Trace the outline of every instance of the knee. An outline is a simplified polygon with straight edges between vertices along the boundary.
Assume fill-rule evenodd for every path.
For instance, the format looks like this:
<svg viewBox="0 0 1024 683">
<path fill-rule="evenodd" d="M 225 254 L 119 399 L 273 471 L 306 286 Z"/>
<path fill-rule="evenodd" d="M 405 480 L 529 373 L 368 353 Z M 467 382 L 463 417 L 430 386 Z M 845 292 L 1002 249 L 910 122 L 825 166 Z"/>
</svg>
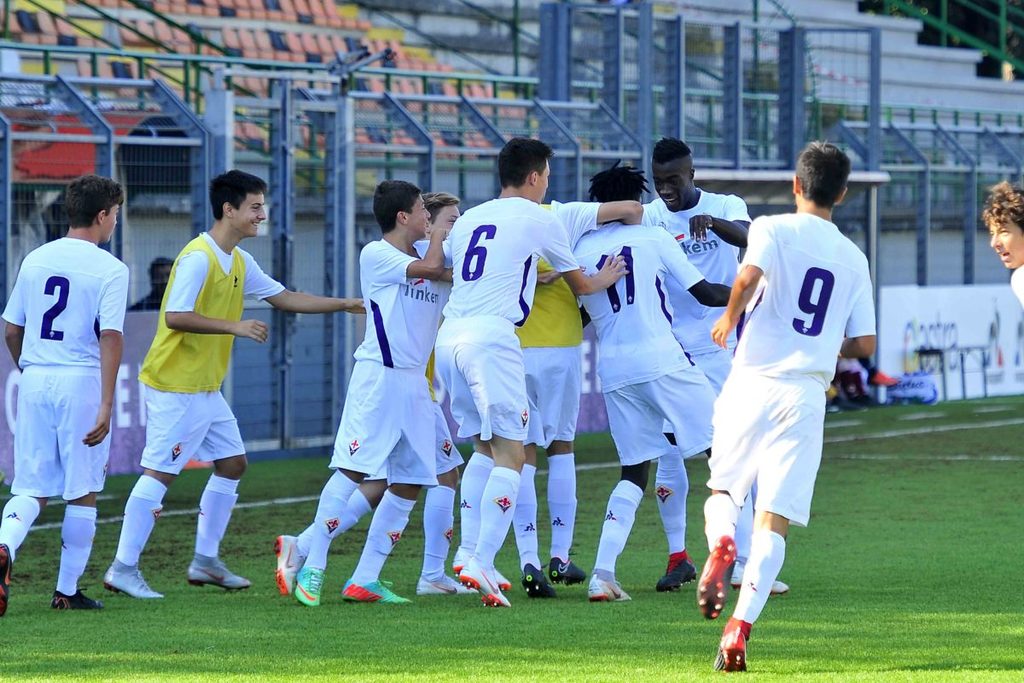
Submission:
<svg viewBox="0 0 1024 683">
<path fill-rule="evenodd" d="M 222 478 L 233 479 L 238 480 L 243 476 L 247 468 L 247 458 L 243 455 L 218 460 L 214 462 L 215 473 Z"/>
<path fill-rule="evenodd" d="M 459 481 L 458 468 L 455 468 L 437 477 L 438 485 L 446 487 L 456 491 Z"/>
<path fill-rule="evenodd" d="M 623 466 L 621 472 L 621 480 L 627 481 L 635 485 L 643 491 L 645 491 L 648 478 L 649 466 L 649 462 L 639 463 L 639 464 Z"/>
</svg>

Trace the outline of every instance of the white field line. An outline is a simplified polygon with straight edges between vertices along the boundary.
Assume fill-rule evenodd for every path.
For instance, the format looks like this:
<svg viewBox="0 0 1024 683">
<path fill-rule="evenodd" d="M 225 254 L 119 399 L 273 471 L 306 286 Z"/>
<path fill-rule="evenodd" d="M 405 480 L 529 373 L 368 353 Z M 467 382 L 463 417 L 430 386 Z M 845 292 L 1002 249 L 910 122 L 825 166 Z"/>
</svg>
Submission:
<svg viewBox="0 0 1024 683">
<path fill-rule="evenodd" d="M 836 420 L 838 421 L 826 422 L 825 425 L 825 429 L 836 428 L 842 428 L 859 426 L 863 424 L 863 420 Z"/>
<path fill-rule="evenodd" d="M 936 412 L 932 411 L 928 412 L 909 413 L 896 418 L 901 421 L 912 421 L 936 419 L 946 417 L 946 414 L 942 412 Z"/>
<path fill-rule="evenodd" d="M 992 421 L 972 424 L 957 424 L 888 431 L 860 436 L 845 436 L 825 437 L 825 443 L 838 443 L 862 440 L 868 440 L 937 432 L 941 432 L 1024 424 L 1024 418 Z M 1024 456 L 1006 455 L 979 455 L 957 454 L 945 456 L 909 456 L 897 454 L 845 454 L 843 455 L 828 455 L 827 459 L 886 461 L 907 460 L 915 460 L 939 462 L 977 461 L 992 462 L 1024 461 Z M 278 505 L 286 505 L 318 501 L 319 495 L 278 498 L 238 503 L 234 510 L 263 508 Z M 575 466 L 577 471 L 584 471 L 617 468 L 621 465 L 617 461 L 604 463 L 586 463 Z M 160 517 L 169 517 L 195 515 L 199 512 L 198 508 L 163 511 Z M 62 528 L 62 521 L 32 526 L 32 531 Z M 123 519 L 122 515 L 98 519 L 96 524 L 110 524 L 119 522 Z M 538 470 L 536 474 L 543 477 L 547 474 L 547 470 Z M 115 496 L 105 496 L 107 500 Z"/>
<path fill-rule="evenodd" d="M 1004 412 L 1012 411 L 1017 409 L 1016 407 L 998 406 L 988 406 L 976 408 L 973 412 L 977 414 L 991 413 Z"/>
</svg>

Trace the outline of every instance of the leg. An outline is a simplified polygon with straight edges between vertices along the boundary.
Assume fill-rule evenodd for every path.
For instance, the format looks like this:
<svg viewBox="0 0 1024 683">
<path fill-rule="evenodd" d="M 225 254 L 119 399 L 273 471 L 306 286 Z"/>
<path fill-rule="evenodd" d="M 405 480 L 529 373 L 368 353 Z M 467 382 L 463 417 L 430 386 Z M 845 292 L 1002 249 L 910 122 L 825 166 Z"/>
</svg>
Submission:
<svg viewBox="0 0 1024 683">
<path fill-rule="evenodd" d="M 6 613 L 8 603 L 11 567 L 16 553 L 41 510 L 45 507 L 47 499 L 15 494 L 6 504 L 3 511 L 3 519 L 0 525 L 0 617 Z"/>
<path fill-rule="evenodd" d="M 138 569 L 139 559 L 162 509 L 162 501 L 170 484 L 176 479 L 176 475 L 145 468 L 127 500 L 115 559 L 104 578 L 104 585 L 108 590 L 124 593 L 134 598 L 152 599 L 164 597 L 148 586 Z"/>
<path fill-rule="evenodd" d="M 460 487 L 460 545 L 456 552 L 452 567 L 456 574 L 460 573 L 463 565 L 475 553 L 480 527 L 480 514 L 483 491 L 494 465 L 489 445 L 479 439 L 479 434 L 474 439 L 474 452 L 464 470 Z"/>
<path fill-rule="evenodd" d="M 624 548 L 633 525 L 636 511 L 641 501 L 648 475 L 649 463 L 645 462 L 622 467 L 622 479 L 618 482 L 609 499 L 588 594 L 590 601 L 595 602 L 630 600 L 629 596 L 620 587 L 615 578 L 616 561 Z"/>
<path fill-rule="evenodd" d="M 692 581 L 696 576 L 696 570 L 686 550 L 686 505 L 688 490 L 688 477 L 684 462 L 676 448 L 658 459 L 655 490 L 659 510 L 668 543 L 668 562 L 666 572 L 656 585 L 656 590 L 660 592 L 678 590 L 682 584 Z"/>
<path fill-rule="evenodd" d="M 380 572 L 392 549 L 401 538 L 421 487 L 413 484 L 392 484 L 384 495 L 372 519 L 361 557 L 351 578 L 345 585 L 343 596 L 346 600 L 392 604 L 400 604 L 410 602 L 392 593 L 388 587 L 379 581 Z"/>
<path fill-rule="evenodd" d="M 573 584 L 582 582 L 586 576 L 584 571 L 571 562 L 569 555 L 573 540 L 577 506 L 574 441 L 552 441 L 547 451 L 549 472 L 547 493 L 551 525 L 551 561 L 549 565 L 549 577 L 557 583 Z"/>
<path fill-rule="evenodd" d="M 538 554 L 537 523 L 537 499 L 535 483 L 537 452 L 535 444 L 529 444 L 524 447 L 525 455 L 525 461 L 522 469 L 518 496 L 513 517 L 513 525 L 515 533 L 516 544 L 519 551 L 520 567 L 525 573 L 527 565 L 531 565 L 535 571 L 540 567 L 540 560 Z"/>
<path fill-rule="evenodd" d="M 444 564 L 449 552 L 453 531 L 455 491 L 459 481 L 457 467 L 437 476 L 438 485 L 428 490 L 425 499 L 423 523 L 425 541 L 423 567 L 417 586 L 417 595 L 438 594 L 447 595 L 468 592 L 462 585 L 444 573 Z"/>
<path fill-rule="evenodd" d="M 705 530 L 710 552 L 698 584 L 698 605 L 706 619 L 716 619 L 724 606 L 729 586 L 729 574 L 734 563 L 736 550 L 734 538 L 739 509 L 728 492 L 714 489 L 705 504 Z"/>
<path fill-rule="evenodd" d="M 62 549 L 60 567 L 56 589 L 51 606 L 60 609 L 93 609 L 102 608 L 102 603 L 85 597 L 79 590 L 78 581 L 84 571 L 91 553 L 96 526 L 96 493 L 90 493 L 76 499 L 68 501 L 62 526 Z"/>
</svg>

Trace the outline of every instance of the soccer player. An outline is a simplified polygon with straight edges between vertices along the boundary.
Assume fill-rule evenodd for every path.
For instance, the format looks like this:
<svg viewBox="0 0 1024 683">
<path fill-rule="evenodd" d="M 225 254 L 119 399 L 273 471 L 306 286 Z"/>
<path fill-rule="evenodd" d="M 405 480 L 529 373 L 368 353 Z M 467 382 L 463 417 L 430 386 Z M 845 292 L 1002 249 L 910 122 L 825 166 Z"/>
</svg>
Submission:
<svg viewBox="0 0 1024 683">
<path fill-rule="evenodd" d="M 14 363 L 21 369 L 14 440 L 14 478 L 0 527 L 0 617 L 7 611 L 11 566 L 24 539 L 49 497 L 60 496 L 67 502 L 62 528 L 62 552 L 57 584 L 50 607 L 58 609 L 100 609 L 103 603 L 87 598 L 77 586 L 91 553 L 96 524 L 96 494 L 103 489 L 110 444 L 109 432 L 116 379 L 123 348 L 122 332 L 128 292 L 128 267 L 98 245 L 110 241 L 125 194 L 119 184 L 110 179 L 89 175 L 74 179 L 66 188 L 64 204 L 70 223 L 66 236 L 37 248 L 25 257 L 3 314 L 6 323 L 5 340 Z"/>
<path fill-rule="evenodd" d="M 990 244 L 1000 258 L 1004 266 L 1013 271 L 1011 278 L 1012 291 L 1024 306 L 1024 269 L 1020 269 L 1024 264 L 1024 189 L 1004 181 L 993 187 L 986 201 L 982 216 L 984 222 L 990 233 Z"/>
<path fill-rule="evenodd" d="M 374 513 L 359 563 L 341 592 L 344 600 L 398 604 L 410 602 L 394 593 L 378 576 L 392 548 L 401 537 L 421 488 L 437 485 L 435 453 L 436 417 L 424 374 L 438 330 L 447 284 L 438 281 L 447 276 L 443 248 L 447 229 L 433 229 L 425 255 L 421 258 L 414 244 L 425 237 L 429 218 L 419 187 L 405 181 L 389 180 L 378 184 L 373 199 L 373 212 L 383 234 L 382 239 L 366 244 L 360 254 L 360 283 L 369 318 L 363 343 L 357 349 L 330 467 L 334 470 L 321 495 L 308 555 L 296 578 L 294 597 L 305 606 L 319 606 L 328 550 L 332 540 L 351 524 L 341 525 L 352 497 L 363 480 L 382 471 L 389 485 Z"/>
<path fill-rule="evenodd" d="M 705 449 L 710 445 L 710 411 L 715 397 L 706 377 L 692 363 L 672 333 L 672 315 L 664 289 L 669 279 L 707 306 L 724 306 L 730 293 L 726 285 L 708 283 L 679 250 L 671 236 L 661 229 L 612 223 L 582 237 L 573 252 L 581 264 L 599 269 L 612 253 L 624 258 L 629 272 L 622 282 L 604 292 L 582 297 L 582 303 L 595 326 L 598 339 L 598 373 L 607 408 L 610 429 L 622 464 L 621 478 L 610 497 L 588 592 L 591 602 L 630 600 L 615 578 L 615 564 L 627 540 L 648 479 L 649 462 L 665 458 L 681 460 L 680 455 L 663 437 L 663 423 L 667 420 L 676 433 L 703 444 Z M 592 177 L 591 200 L 607 201 L 639 199 L 647 184 L 640 170 L 616 166 Z"/>
<path fill-rule="evenodd" d="M 807 525 L 813 488 L 822 453 L 825 393 L 835 369 L 836 357 L 855 358 L 871 356 L 875 348 L 875 320 L 872 289 L 866 257 L 831 221 L 833 206 L 844 198 L 850 167 L 849 158 L 833 144 L 814 142 L 800 153 L 793 184 L 797 213 L 758 218 L 750 227 L 748 248 L 725 313 L 712 327 L 713 341 L 724 349 L 744 310 L 747 318 L 730 374 L 715 405 L 713 444 L 708 487 L 713 491 L 705 505 L 706 532 L 710 553 L 697 586 L 698 605 L 705 618 L 715 619 L 723 609 L 729 584 L 727 573 L 735 558 L 734 538 L 737 516 L 752 484 L 757 481 L 756 517 L 750 556 L 734 613 L 725 628 L 714 668 L 733 672 L 746 669 L 746 643 L 783 563 L 789 524 Z"/>
<path fill-rule="evenodd" d="M 547 580 L 568 585 L 584 582 L 587 574 L 569 559 L 576 516 L 576 484 L 573 440 L 575 435 L 581 389 L 581 346 L 583 333 L 577 300 L 569 287 L 547 262 L 538 260 L 538 284 L 530 316 L 525 324 L 516 330 L 523 352 L 527 393 L 531 418 L 526 443 L 526 460 L 521 473 L 520 489 L 513 517 L 513 527 L 519 552 L 523 586 L 529 597 L 555 597 L 555 591 Z M 640 222 L 644 209 L 638 200 L 602 204 L 594 202 L 553 203 L 546 205 L 566 227 L 570 248 L 584 234 L 603 223 L 615 220 L 635 224 Z M 473 453 L 463 488 L 461 511 L 463 534 L 455 565 L 460 568 L 472 553 L 479 524 L 479 506 L 482 490 L 493 463 L 485 454 Z M 549 472 L 547 492 L 551 526 L 551 549 L 546 578 L 538 554 L 536 488 L 537 444 L 546 449 Z"/>
<path fill-rule="evenodd" d="M 267 187 L 262 179 L 234 169 L 213 179 L 209 193 L 214 222 L 210 230 L 191 240 L 176 257 L 160 312 L 157 331 L 138 378 L 144 384 L 147 415 L 146 446 L 140 459 L 143 472 L 127 500 L 116 556 L 103 581 L 107 588 L 139 599 L 164 597 L 147 586 L 137 564 L 161 510 L 164 494 L 189 460 L 212 461 L 214 470 L 201 497 L 194 556 L 186 574 L 192 585 L 212 585 L 231 590 L 249 588 L 250 581 L 231 572 L 219 557 L 219 547 L 237 498 L 237 485 L 248 464 L 235 416 L 219 390 L 229 365 L 234 337 L 248 338 L 262 344 L 269 334 L 266 324 L 256 319 L 242 319 L 244 298 L 261 298 L 279 310 L 304 313 L 363 312 L 360 300 L 316 296 L 290 291 L 262 271 L 252 256 L 237 246 L 244 239 L 254 237 L 266 217 L 264 197 Z"/>
<path fill-rule="evenodd" d="M 467 211 L 454 225 L 449 239 L 453 256 L 453 289 L 437 341 L 437 364 L 450 396 L 453 416 L 459 425 L 459 435 L 475 438 L 475 452 L 491 455 L 494 464 L 482 489 L 479 529 L 473 555 L 462 568 L 459 581 L 480 591 L 484 604 L 509 607 L 494 570 L 494 556 L 503 543 L 512 520 L 525 455 L 523 444 L 528 435 L 529 412 L 522 350 L 514 330 L 528 318 L 536 285 L 536 258 L 543 257 L 561 275 L 576 296 L 606 289 L 624 273 L 621 259 L 611 259 L 593 278 L 583 275 L 568 246 L 565 229 L 556 216 L 538 206 L 547 192 L 551 149 L 538 139 L 512 138 L 498 154 L 498 172 L 502 190 L 498 198 Z"/>
<path fill-rule="evenodd" d="M 694 184 L 694 170 L 691 149 L 677 138 L 662 138 L 654 147 L 652 158 L 653 177 L 658 198 L 645 206 L 644 221 L 660 225 L 674 237 L 690 262 L 710 281 L 731 285 L 736 276 L 739 250 L 745 247 L 750 218 L 745 203 L 738 196 L 715 194 L 701 189 Z M 674 591 L 696 577 L 696 570 L 686 550 L 686 512 L 684 503 L 689 484 L 686 470 L 681 459 L 661 459 L 658 464 L 655 487 L 659 508 L 669 541 L 669 556 L 665 575 L 657 583 L 657 591 Z M 717 395 L 731 367 L 731 351 L 735 346 L 735 335 L 731 336 L 729 350 L 718 349 L 710 340 L 711 309 L 703 305 L 673 283 L 668 282 L 668 293 L 673 309 L 673 332 L 699 369 L 705 374 Z M 684 459 L 703 451 L 701 444 L 678 440 L 678 435 L 670 439 L 676 443 Z M 752 523 L 752 510 L 748 515 Z"/>
<path fill-rule="evenodd" d="M 417 595 L 448 595 L 472 592 L 444 573 L 444 564 L 449 551 L 452 534 L 455 489 L 458 484 L 458 467 L 464 463 L 458 450 L 454 448 L 446 419 L 437 400 L 433 385 L 434 360 L 432 354 L 427 364 L 426 380 L 434 405 L 435 433 L 435 459 L 438 485 L 427 489 L 423 520 L 425 542 L 422 572 L 417 585 Z M 274 544 L 278 562 L 276 580 L 282 595 L 292 595 L 296 575 L 304 563 L 316 528 L 314 522 L 299 537 L 280 535 Z M 335 533 L 343 533 L 355 525 L 361 517 L 378 506 L 388 487 L 385 469 L 383 478 L 365 479 L 350 497 Z M 424 205 L 429 215 L 426 233 L 428 238 L 435 229 L 448 231 L 460 214 L 458 197 L 444 192 L 423 194 Z M 434 283 L 442 294 L 442 306 L 451 290 L 443 280 Z M 425 256 L 429 240 L 420 240 L 414 244 L 421 257 Z"/>
</svg>

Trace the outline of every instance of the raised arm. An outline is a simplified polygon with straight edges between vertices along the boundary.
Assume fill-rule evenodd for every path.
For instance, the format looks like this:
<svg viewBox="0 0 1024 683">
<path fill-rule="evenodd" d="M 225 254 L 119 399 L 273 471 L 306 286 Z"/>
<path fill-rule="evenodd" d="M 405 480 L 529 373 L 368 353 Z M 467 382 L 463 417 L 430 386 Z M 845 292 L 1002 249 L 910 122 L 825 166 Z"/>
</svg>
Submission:
<svg viewBox="0 0 1024 683">
<path fill-rule="evenodd" d="M 702 305 L 710 307 L 722 307 L 726 306 L 729 300 L 731 290 L 727 285 L 716 283 L 711 283 L 703 279 L 688 289 L 688 290 Z"/>
<path fill-rule="evenodd" d="M 637 224 L 641 223 L 643 216 L 643 205 L 636 201 L 627 201 L 618 201 L 601 203 L 598 210 L 597 219 L 598 224 L 614 221 L 618 221 L 626 224 Z"/>
<path fill-rule="evenodd" d="M 407 278 L 423 278 L 429 280 L 443 280 L 445 276 L 445 259 L 443 249 L 443 243 L 449 231 L 440 227 L 432 230 L 427 250 L 422 259 L 418 259 L 409 263 L 406 272 Z"/>
<path fill-rule="evenodd" d="M 728 220 L 704 214 L 690 217 L 690 229 L 693 239 L 699 241 L 706 241 L 708 229 L 730 244 L 742 248 L 746 248 L 750 221 L 734 220 Z"/>
<path fill-rule="evenodd" d="M 726 349 L 729 335 L 737 325 L 741 315 L 752 298 L 763 275 L 763 271 L 758 267 L 750 265 L 744 265 L 740 271 L 733 285 L 725 313 L 716 322 L 711 331 L 713 342 Z"/>
<path fill-rule="evenodd" d="M 607 259 L 603 267 L 594 275 L 589 277 L 583 274 L 582 270 L 578 269 L 562 273 L 563 278 L 577 297 L 591 294 L 607 289 L 628 273 L 624 261 L 620 255 L 613 258 Z"/>
<path fill-rule="evenodd" d="M 354 298 L 342 298 L 318 296 L 289 290 L 285 290 L 278 294 L 264 299 L 275 308 L 280 310 L 297 313 L 327 313 L 344 312 L 356 314 L 366 314 L 362 299 Z"/>
</svg>

